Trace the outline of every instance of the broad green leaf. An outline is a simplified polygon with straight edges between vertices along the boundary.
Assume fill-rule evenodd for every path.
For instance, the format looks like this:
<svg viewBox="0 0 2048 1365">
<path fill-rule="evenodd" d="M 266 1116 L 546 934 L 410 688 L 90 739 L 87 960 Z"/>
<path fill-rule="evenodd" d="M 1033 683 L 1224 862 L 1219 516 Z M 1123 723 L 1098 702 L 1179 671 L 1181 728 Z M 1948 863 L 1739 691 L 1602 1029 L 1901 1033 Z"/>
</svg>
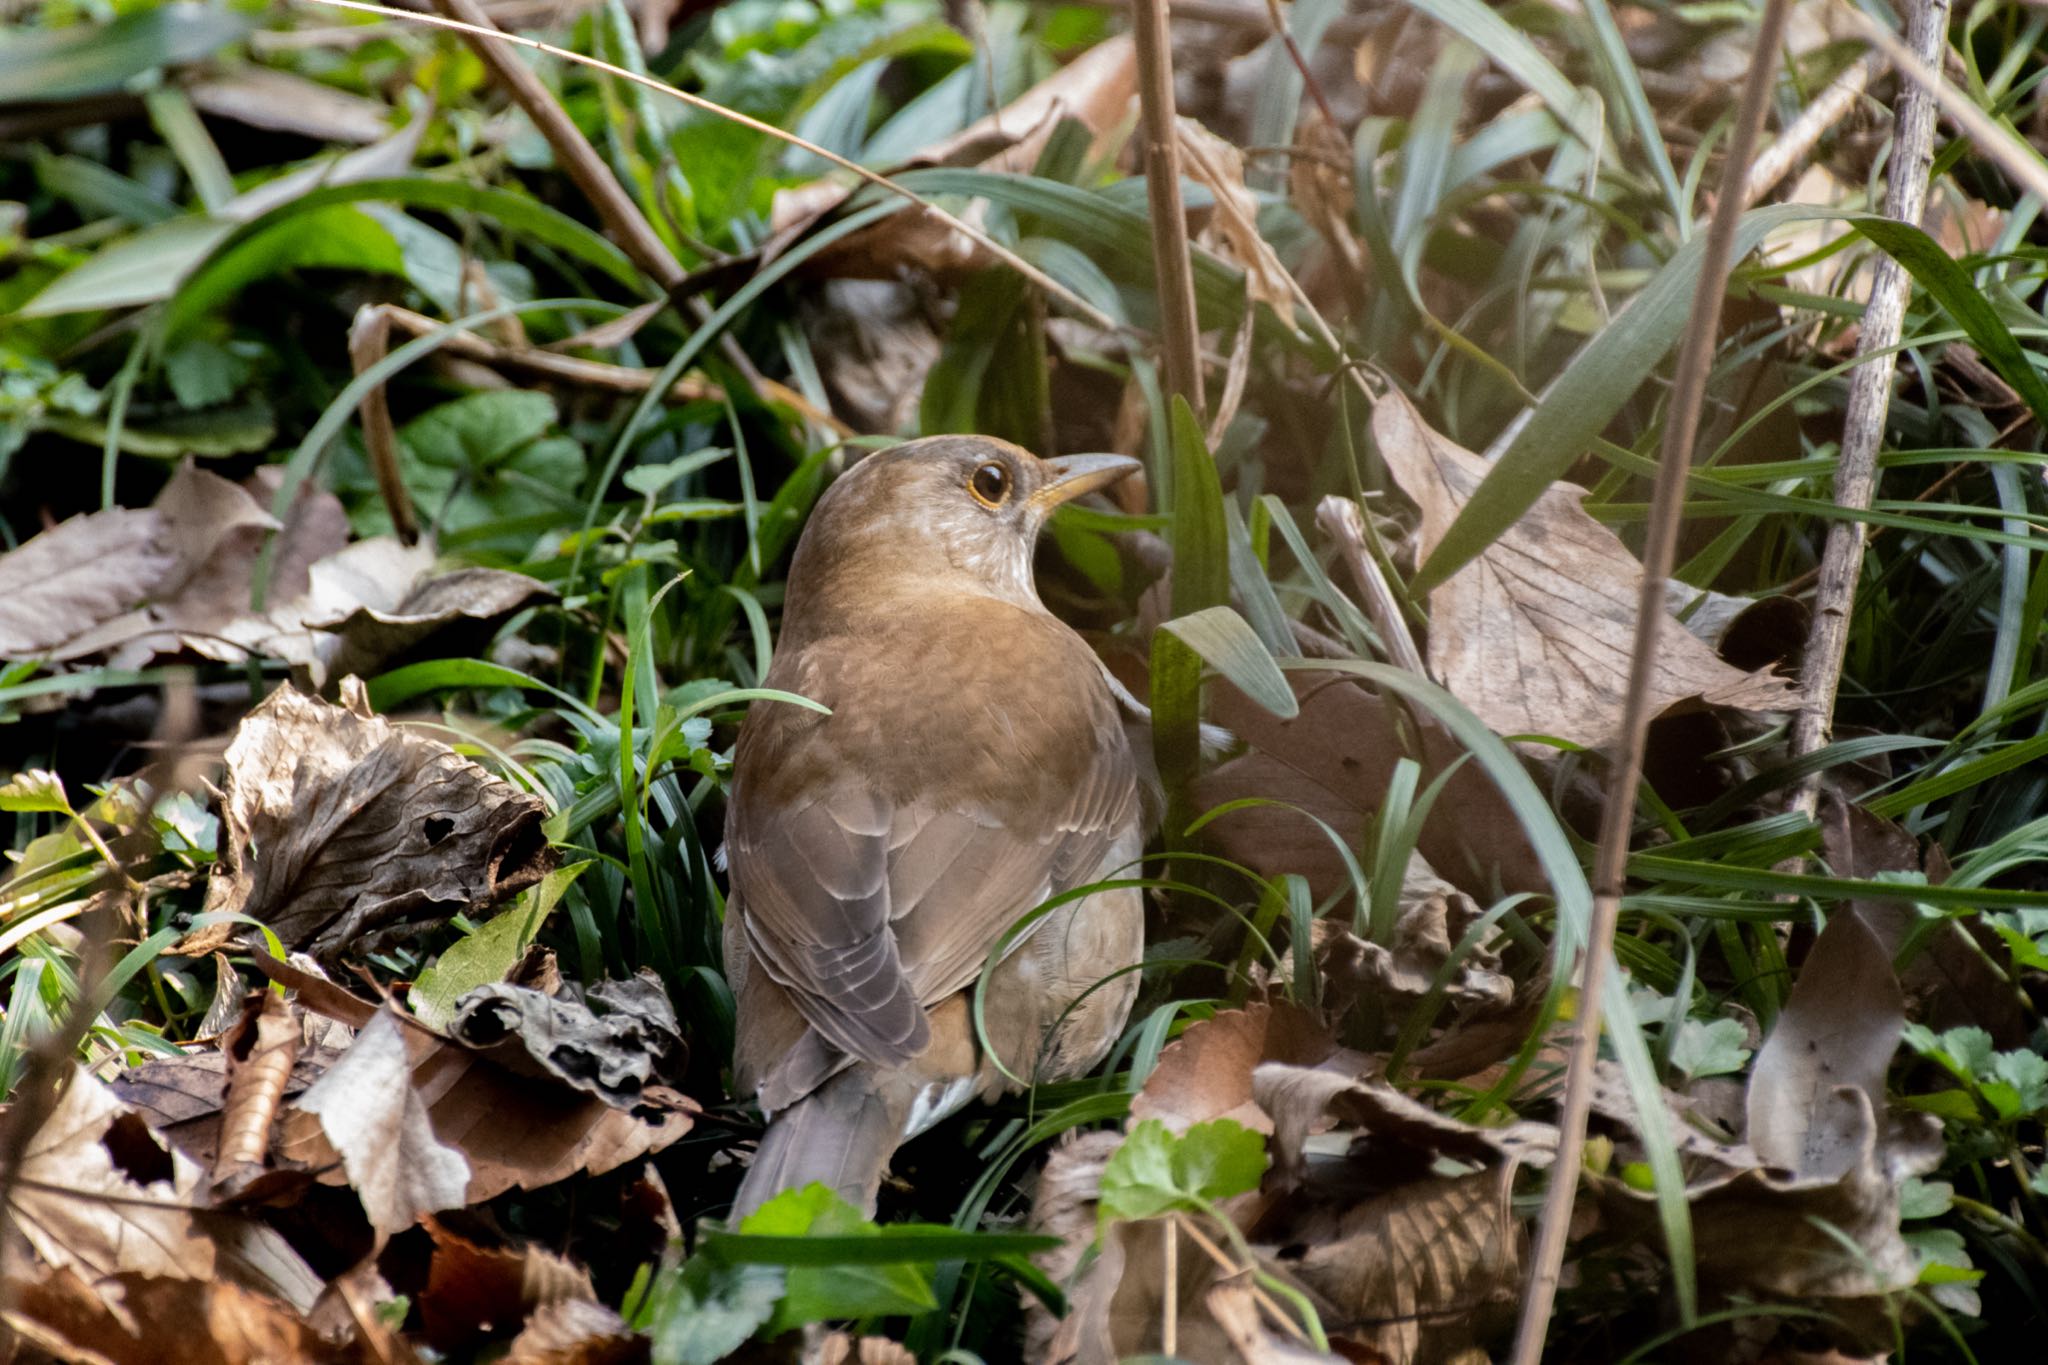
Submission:
<svg viewBox="0 0 2048 1365">
<path fill-rule="evenodd" d="M 1163 623 L 1158 629 L 1173 634 L 1253 701 L 1284 720 L 1299 715 L 1299 702 L 1284 673 L 1250 626 L 1230 606 L 1215 606 Z"/>
<path fill-rule="evenodd" d="M 160 67 L 197 61 L 238 38 L 253 25 L 256 16 L 216 4 L 176 3 L 131 12 L 104 24 L 78 24 L 62 27 L 18 25 L 0 36 L 0 102 L 66 100 L 122 89 L 131 79 Z"/>
<path fill-rule="evenodd" d="M 446 530 L 460 530 L 520 516 L 554 512 L 566 515 L 587 471 L 583 448 L 567 436 L 551 435 L 556 415 L 554 400 L 544 393 L 519 390 L 478 392 L 437 406 L 400 430 L 401 466 L 409 492 Z"/>
<path fill-rule="evenodd" d="M 649 1293 L 645 1328 L 651 1340 L 651 1356 L 656 1365 L 712 1365 L 736 1352 L 771 1319 L 785 1291 L 785 1274 L 774 1266 L 726 1262 L 698 1254 L 678 1269 L 662 1272 Z"/>
<path fill-rule="evenodd" d="M 1098 1207 L 1102 1222 L 1148 1218 L 1176 1210 L 1199 1211 L 1218 1201 L 1256 1188 L 1267 1166 L 1264 1137 L 1229 1118 L 1197 1124 L 1176 1137 L 1160 1119 L 1146 1119 L 1134 1127 L 1104 1167 Z"/>
<path fill-rule="evenodd" d="M 448 947 L 433 965 L 420 974 L 405 997 L 415 1015 L 433 1029 L 445 1029 L 461 996 L 477 987 L 503 981 L 520 960 L 568 888 L 592 862 L 585 860 L 561 866 L 523 893 L 510 906 Z"/>
<path fill-rule="evenodd" d="M 768 1336 L 808 1323 L 838 1319 L 920 1313 L 936 1306 L 928 1274 L 916 1263 L 861 1263 L 852 1247 L 838 1264 L 791 1266 L 786 1273 L 786 1294 L 767 1327 Z M 797 1238 L 816 1236 L 877 1241 L 882 1230 L 824 1184 L 814 1182 L 806 1188 L 782 1192 L 747 1217 L 739 1227 L 742 1234 Z"/>
<path fill-rule="evenodd" d="M 1703 1021 L 1689 1018 L 1684 1020 L 1670 1049 L 1670 1064 L 1690 1078 L 1740 1073 L 1750 1056 L 1744 1026 L 1730 1017 Z"/>
</svg>

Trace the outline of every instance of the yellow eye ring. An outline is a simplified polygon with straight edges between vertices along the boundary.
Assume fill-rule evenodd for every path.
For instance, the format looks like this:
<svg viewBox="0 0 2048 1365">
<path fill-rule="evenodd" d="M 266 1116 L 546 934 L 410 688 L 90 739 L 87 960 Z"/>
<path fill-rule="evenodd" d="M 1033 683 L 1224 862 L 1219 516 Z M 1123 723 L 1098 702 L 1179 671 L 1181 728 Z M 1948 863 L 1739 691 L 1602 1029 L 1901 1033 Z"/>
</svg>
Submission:
<svg viewBox="0 0 2048 1365">
<path fill-rule="evenodd" d="M 1007 467 L 999 462 L 991 461 L 978 466 L 968 480 L 969 490 L 979 503 L 992 510 L 1001 506 L 1007 499 L 1011 490 L 1011 479 Z"/>
</svg>

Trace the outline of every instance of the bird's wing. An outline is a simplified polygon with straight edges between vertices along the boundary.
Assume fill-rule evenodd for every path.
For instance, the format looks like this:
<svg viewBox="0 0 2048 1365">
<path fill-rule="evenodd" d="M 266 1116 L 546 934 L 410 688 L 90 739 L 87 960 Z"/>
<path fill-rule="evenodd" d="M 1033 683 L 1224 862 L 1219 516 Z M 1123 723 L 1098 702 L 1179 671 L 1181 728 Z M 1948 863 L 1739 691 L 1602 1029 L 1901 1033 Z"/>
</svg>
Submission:
<svg viewBox="0 0 2048 1365">
<path fill-rule="evenodd" d="M 852 1056 L 887 1066 L 920 1053 L 930 1038 L 924 1009 L 971 984 L 1005 932 L 1040 900 L 1095 879 L 1112 842 L 1139 819 L 1134 766 L 1120 732 L 1111 729 L 1040 802 L 977 803 L 943 807 L 921 803 L 893 805 L 855 781 L 843 780 L 812 791 L 804 804 L 762 813 L 739 801 L 729 833 L 735 881 L 743 893 L 748 943 L 762 968 L 787 989 L 797 1009 L 824 1040 Z"/>
</svg>

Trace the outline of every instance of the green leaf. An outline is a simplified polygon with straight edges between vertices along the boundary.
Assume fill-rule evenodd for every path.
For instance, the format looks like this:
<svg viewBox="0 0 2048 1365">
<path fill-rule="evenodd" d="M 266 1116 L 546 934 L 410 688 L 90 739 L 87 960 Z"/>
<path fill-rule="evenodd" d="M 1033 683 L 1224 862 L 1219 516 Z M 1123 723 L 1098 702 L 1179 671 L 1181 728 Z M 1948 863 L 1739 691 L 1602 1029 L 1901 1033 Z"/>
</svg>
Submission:
<svg viewBox="0 0 2048 1365">
<path fill-rule="evenodd" d="M 583 860 L 560 867 L 520 895 L 512 905 L 449 946 L 432 966 L 421 973 L 405 996 L 415 1015 L 431 1028 L 444 1029 L 452 1016 L 456 1002 L 471 989 L 503 980 L 520 960 L 568 888 L 592 861 Z"/>
<path fill-rule="evenodd" d="M 678 1269 L 662 1272 L 649 1294 L 647 1327 L 654 1365 L 710 1365 L 734 1353 L 771 1318 L 785 1291 L 785 1277 L 779 1269 L 767 1265 L 731 1263 L 700 1254 Z"/>
<path fill-rule="evenodd" d="M 849 1259 L 836 1264 L 791 1266 L 786 1273 L 786 1295 L 768 1324 L 768 1336 L 808 1323 L 847 1318 L 915 1314 L 937 1306 L 928 1271 L 916 1264 L 864 1263 Z M 878 1227 L 822 1183 L 778 1194 L 742 1222 L 742 1234 L 789 1238 L 817 1236 L 875 1241 L 883 1235 Z M 847 1254 L 856 1256 L 862 1248 L 855 1247 Z"/>
<path fill-rule="evenodd" d="M 79 24 L 61 28 L 18 26 L 0 37 L 0 101 L 22 100 L 55 101 L 118 90 L 135 77 L 158 68 L 202 59 L 242 35 L 257 17 L 217 5 L 174 3 L 129 13 L 104 24 Z"/>
<path fill-rule="evenodd" d="M 1299 702 L 1286 677 L 1252 628 L 1230 606 L 1213 606 L 1162 624 L 1159 629 L 1177 637 L 1201 658 L 1256 703 L 1285 720 L 1299 715 Z"/>
<path fill-rule="evenodd" d="M 480 526 L 493 521 L 554 512 L 563 513 L 575 506 L 574 493 L 586 475 L 583 448 L 570 438 L 548 435 L 557 416 L 554 400 L 544 393 L 516 390 L 478 392 L 431 409 L 400 430 L 401 466 L 409 492 L 450 531 Z"/>
<path fill-rule="evenodd" d="M 0 810 L 21 813 L 52 813 L 68 815 L 72 813 L 61 778 L 51 770 L 27 769 L 19 772 L 4 785 L 0 785 Z"/>
<path fill-rule="evenodd" d="M 1196 417 L 1183 397 L 1172 398 L 1170 420 L 1172 456 L 1172 524 L 1169 537 L 1173 552 L 1172 609 L 1176 617 L 1185 617 L 1209 607 L 1229 604 L 1229 543 L 1219 478 Z"/>
<path fill-rule="evenodd" d="M 1683 1021 L 1670 1051 L 1670 1063 L 1689 1078 L 1740 1073 L 1751 1054 L 1745 1046 L 1746 1034 L 1743 1025 L 1736 1020 L 1723 1017 L 1705 1021 L 1688 1018 Z"/>
<path fill-rule="evenodd" d="M 1215 1202 L 1256 1188 L 1267 1166 L 1264 1137 L 1232 1120 L 1219 1119 L 1197 1124 L 1176 1138 L 1160 1119 L 1147 1119 L 1137 1125 L 1107 1162 L 1102 1176 L 1099 1212 L 1103 1222 L 1154 1217 L 1173 1210 L 1199 1211 Z"/>
</svg>

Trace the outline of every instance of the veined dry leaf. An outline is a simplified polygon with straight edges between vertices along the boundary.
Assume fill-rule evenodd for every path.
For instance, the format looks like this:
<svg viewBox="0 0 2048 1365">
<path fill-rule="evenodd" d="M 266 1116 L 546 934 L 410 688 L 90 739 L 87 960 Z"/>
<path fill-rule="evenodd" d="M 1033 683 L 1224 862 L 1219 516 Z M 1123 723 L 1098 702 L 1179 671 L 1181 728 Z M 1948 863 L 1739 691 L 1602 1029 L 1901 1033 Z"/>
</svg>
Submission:
<svg viewBox="0 0 2048 1365">
<path fill-rule="evenodd" d="M 1225 1010 L 1197 1023 L 1163 1049 L 1152 1072 L 1130 1106 L 1133 1122 L 1156 1117 L 1177 1133 L 1197 1123 L 1225 1117 L 1261 1133 L 1273 1133 L 1273 1120 L 1254 1098 L 1253 1073 L 1264 1062 L 1279 1060 L 1307 1068 L 1327 1063 L 1350 1076 L 1364 1073 L 1370 1059 L 1338 1047 L 1326 1028 L 1308 1012 L 1286 1002 L 1253 1002 L 1238 1010 Z"/>
<path fill-rule="evenodd" d="M 357 689 L 349 706 L 331 705 L 282 686 L 245 717 L 226 753 L 223 853 L 208 888 L 207 911 L 236 911 L 269 923 L 287 944 L 330 958 L 348 950 L 365 934 L 487 909 L 540 879 L 554 862 L 540 829 L 543 802 L 491 775 L 445 745 L 372 716 Z"/>
<path fill-rule="evenodd" d="M 465 568 L 420 580 L 389 611 L 366 601 L 338 618 L 308 618 L 307 624 L 337 637 L 322 659 L 325 676 L 368 675 L 390 665 L 430 638 L 464 632 L 471 638 L 448 640 L 450 652 L 462 654 L 486 643 L 488 635 L 503 619 L 534 603 L 555 600 L 554 590 L 526 575 L 491 568 Z"/>
<path fill-rule="evenodd" d="M 222 1138 L 213 1162 L 213 1182 L 216 1188 L 261 1171 L 268 1155 L 271 1126 L 293 1074 L 303 1040 L 300 1025 L 284 997 L 264 989 L 251 995 L 235 1031 L 223 1040 L 222 1053 L 228 1064 L 226 1096 L 222 1109 Z"/>
<path fill-rule="evenodd" d="M 1211 825 L 1220 853 L 1265 874 L 1305 874 L 1317 900 L 1350 888 L 1349 870 L 1327 834 L 1307 815 L 1319 818 L 1343 840 L 1361 840 L 1401 757 L 1412 756 L 1422 765 L 1425 784 L 1458 763 L 1418 840 L 1419 850 L 1437 872 L 1484 903 L 1514 891 L 1548 892 L 1547 879 L 1510 807 L 1490 780 L 1448 733 L 1375 695 L 1349 677 L 1294 671 L 1288 675 L 1301 706 L 1297 717 L 1282 721 L 1222 681 L 1213 686 L 1210 719 L 1249 745 L 1248 751 L 1205 772 L 1194 785 L 1197 804 L 1206 809 L 1251 796 L 1268 803 L 1226 813 Z"/>
<path fill-rule="evenodd" d="M 122 1276 L 184 1281 L 226 1279 L 280 1298 L 301 1311 L 310 1308 L 321 1288 L 317 1277 L 283 1239 L 268 1228 L 205 1206 L 203 1169 L 178 1150 L 164 1148 L 142 1119 L 82 1068 L 72 1076 L 58 1104 L 25 1149 L 7 1210 L 15 1227 L 45 1264 L 57 1270 L 75 1269 L 92 1285 L 112 1285 Z"/>
<path fill-rule="evenodd" d="M 428 1108 L 436 1139 L 465 1157 L 471 1172 L 464 1203 L 478 1204 L 512 1188 L 536 1189 L 580 1173 L 601 1174 L 667 1147 L 690 1130 L 698 1106 L 680 1094 L 655 1086 L 641 1091 L 640 1117 L 547 1079 L 516 1075 L 401 1014 L 395 1014 L 411 1065 L 412 1085 Z M 301 1004 L 354 1027 L 367 1027 L 381 1007 L 261 953 L 252 961 L 272 980 L 298 990 Z M 336 1155 L 316 1117 L 287 1110 L 274 1150 L 308 1167 L 325 1170 L 324 1182 L 343 1183 L 342 1172 L 332 1169 Z"/>
<path fill-rule="evenodd" d="M 1440 681 L 1499 734 L 1547 734 L 1598 750 L 1618 737 L 1636 622 L 1642 568 L 1618 538 L 1582 509 L 1583 489 L 1556 483 L 1510 529 L 1431 594 L 1428 663 Z M 1391 390 L 1375 406 L 1372 432 L 1393 476 L 1421 511 L 1421 553 L 1432 552 L 1489 469 L 1485 461 L 1429 429 L 1405 397 Z M 1747 711 L 1786 710 L 1797 704 L 1791 681 L 1767 671 L 1747 673 L 1723 663 L 1710 648 L 1674 624 L 1663 640 L 1648 690 L 1654 714 L 1690 701 Z"/>
<path fill-rule="evenodd" d="M 176 562 L 176 554 L 167 542 L 162 518 L 154 509 L 113 508 L 70 519 L 37 535 L 0 558 L 0 658 L 13 659 L 36 656 L 59 645 L 80 631 L 117 615 L 147 597 Z"/>
<path fill-rule="evenodd" d="M 550 1077 L 619 1108 L 636 1109 L 649 1086 L 679 1077 L 688 1054 L 671 1005 L 655 974 L 644 970 L 629 981 L 606 981 L 589 988 L 582 999 L 547 994 L 511 983 L 486 984 L 463 995 L 449 1028 L 451 1036 L 515 1073 Z"/>
<path fill-rule="evenodd" d="M 1204 1294 L 1204 1304 L 1244 1365 L 1315 1365 L 1320 1362 L 1336 1365 L 1345 1358 L 1313 1350 L 1311 1346 L 1278 1334 L 1261 1315 L 1255 1278 L 1249 1269 L 1228 1278 L 1215 1281 Z"/>
<path fill-rule="evenodd" d="M 334 1148 L 373 1228 L 384 1237 L 412 1226 L 421 1215 L 466 1205 L 471 1172 L 464 1156 L 437 1139 L 426 1105 L 413 1087 L 410 1060 L 397 1015 L 388 1006 L 361 1029 L 351 1047 L 295 1103 L 296 1112 L 317 1118 L 328 1143 Z"/>
<path fill-rule="evenodd" d="M 1484 915 L 1475 901 L 1436 875 L 1418 853 L 1406 868 L 1392 948 L 1363 940 L 1335 920 L 1318 920 L 1314 926 L 1316 957 L 1324 978 L 1324 1006 L 1338 1016 L 1361 996 L 1399 1003 L 1418 1000 L 1430 992 L 1436 976 L 1468 929 Z M 1447 998 L 1462 1008 L 1501 1008 L 1512 1001 L 1516 984 L 1501 972 L 1500 956 L 1483 942 L 1466 955 L 1446 985 Z"/>
<path fill-rule="evenodd" d="M 320 1361 L 325 1365 L 369 1365 L 379 1359 L 355 1341 L 340 1343 L 323 1339 L 286 1305 L 228 1281 L 203 1282 L 127 1273 L 89 1284 L 71 1269 L 7 1275 L 0 1321 L 23 1341 L 56 1359 L 107 1365 L 276 1365 L 280 1362 Z"/>
<path fill-rule="evenodd" d="M 649 1357 L 650 1345 L 646 1337 L 632 1330 L 611 1307 L 579 1299 L 566 1299 L 545 1305 L 534 1312 L 503 1358 L 502 1365 L 639 1365 Z"/>
</svg>

